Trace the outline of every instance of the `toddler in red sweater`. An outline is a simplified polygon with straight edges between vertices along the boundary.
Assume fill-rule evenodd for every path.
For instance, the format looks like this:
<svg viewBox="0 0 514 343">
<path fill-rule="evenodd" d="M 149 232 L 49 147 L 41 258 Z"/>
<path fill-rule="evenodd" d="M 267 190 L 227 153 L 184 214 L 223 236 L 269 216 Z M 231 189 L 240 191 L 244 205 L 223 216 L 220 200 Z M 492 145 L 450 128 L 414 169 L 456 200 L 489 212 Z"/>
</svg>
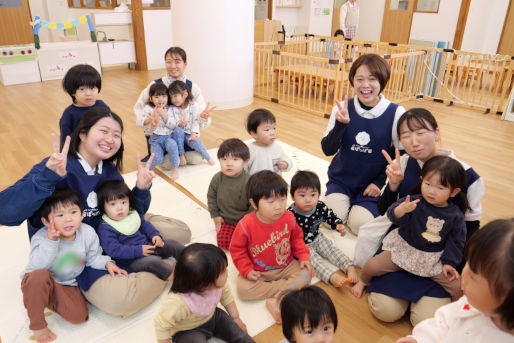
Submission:
<svg viewBox="0 0 514 343">
<path fill-rule="evenodd" d="M 297 226 L 294 216 L 291 212 L 286 211 L 288 186 L 281 176 L 268 170 L 263 170 L 251 176 L 247 184 L 247 192 L 249 200 L 255 211 L 244 216 L 239 222 L 234 232 L 229 249 L 233 261 L 240 274 L 237 280 L 237 291 L 240 299 L 245 300 L 267 299 L 266 306 L 276 321 L 280 324 L 280 297 L 285 290 L 296 289 L 309 284 L 313 274 L 313 270 L 309 257 L 309 251 L 304 242 L 302 229 Z"/>
</svg>

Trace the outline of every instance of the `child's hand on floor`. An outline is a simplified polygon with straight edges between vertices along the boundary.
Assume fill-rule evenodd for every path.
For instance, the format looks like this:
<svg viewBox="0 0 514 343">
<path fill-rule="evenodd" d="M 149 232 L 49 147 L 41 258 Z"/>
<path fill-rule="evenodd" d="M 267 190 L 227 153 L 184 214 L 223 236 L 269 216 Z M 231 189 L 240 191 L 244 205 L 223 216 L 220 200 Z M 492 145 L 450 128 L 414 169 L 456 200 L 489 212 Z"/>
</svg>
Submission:
<svg viewBox="0 0 514 343">
<path fill-rule="evenodd" d="M 128 275 L 127 271 L 124 270 L 117 266 L 113 261 L 108 261 L 110 262 L 107 262 L 105 267 L 111 276 L 112 277 L 116 276 L 115 275 L 115 274 L 128 276 Z"/>
<path fill-rule="evenodd" d="M 307 269 L 312 279 L 313 276 L 314 278 L 314 270 L 312 266 L 310 261 L 308 260 L 304 260 L 306 261 L 301 261 L 300 264 L 301 269 Z"/>
<path fill-rule="evenodd" d="M 450 265 L 444 264 L 443 267 L 443 274 L 447 279 L 449 274 L 450 278 L 450 281 L 457 280 L 459 279 L 459 274 L 456 270 L 455 268 Z"/>
<path fill-rule="evenodd" d="M 417 343 L 417 340 L 413 339 L 415 338 L 407 337 L 401 337 L 403 338 L 399 338 L 396 342 L 397 343 Z"/>
<path fill-rule="evenodd" d="M 152 237 L 152 243 L 157 247 L 163 247 L 164 245 L 164 243 L 161 237 L 162 236 L 155 235 L 157 236 Z"/>
<path fill-rule="evenodd" d="M 340 233 L 341 236 L 345 236 L 346 232 L 346 228 L 345 225 L 341 224 L 337 224 L 336 226 L 336 230 Z"/>
<path fill-rule="evenodd" d="M 153 254 L 154 252 L 155 246 L 153 245 L 142 245 L 142 252 L 143 256 L 149 256 Z"/>
<path fill-rule="evenodd" d="M 214 217 L 213 220 L 215 224 L 216 232 L 219 232 L 221 228 L 221 226 L 224 222 L 224 219 L 220 216 L 216 217 Z"/>
<path fill-rule="evenodd" d="M 259 272 L 255 270 L 251 270 L 247 275 L 246 278 L 251 281 L 256 281 L 260 278 L 260 274 Z"/>
<path fill-rule="evenodd" d="M 285 161 L 279 161 L 275 164 L 279 169 L 284 170 L 288 168 L 288 163 Z"/>
<path fill-rule="evenodd" d="M 60 233 L 58 229 L 55 227 L 54 218 L 53 216 L 49 216 L 50 221 L 48 222 L 47 231 L 47 238 L 54 241 L 58 238 L 60 237 Z"/>
</svg>

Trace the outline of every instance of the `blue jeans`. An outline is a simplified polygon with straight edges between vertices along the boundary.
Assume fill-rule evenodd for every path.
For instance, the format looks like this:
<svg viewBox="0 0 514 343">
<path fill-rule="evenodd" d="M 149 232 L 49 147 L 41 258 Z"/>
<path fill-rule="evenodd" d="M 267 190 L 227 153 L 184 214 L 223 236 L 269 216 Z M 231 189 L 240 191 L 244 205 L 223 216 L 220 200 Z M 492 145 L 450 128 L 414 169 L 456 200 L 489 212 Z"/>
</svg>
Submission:
<svg viewBox="0 0 514 343">
<path fill-rule="evenodd" d="M 179 154 L 184 154 L 184 144 L 188 146 L 190 148 L 200 153 L 204 159 L 209 160 L 210 156 L 207 151 L 203 144 L 200 140 L 193 141 L 193 140 L 188 141 L 189 136 L 192 134 L 184 133 L 184 140 L 183 138 L 181 145 L 177 140 Z"/>
<path fill-rule="evenodd" d="M 179 163 L 179 158 L 178 147 L 176 141 L 172 138 L 172 134 L 167 136 L 156 136 L 150 137 L 149 141 L 151 148 L 151 152 L 155 155 L 151 165 L 150 169 L 154 169 L 158 165 L 162 163 L 166 151 L 169 155 L 171 167 L 178 167 Z"/>
</svg>

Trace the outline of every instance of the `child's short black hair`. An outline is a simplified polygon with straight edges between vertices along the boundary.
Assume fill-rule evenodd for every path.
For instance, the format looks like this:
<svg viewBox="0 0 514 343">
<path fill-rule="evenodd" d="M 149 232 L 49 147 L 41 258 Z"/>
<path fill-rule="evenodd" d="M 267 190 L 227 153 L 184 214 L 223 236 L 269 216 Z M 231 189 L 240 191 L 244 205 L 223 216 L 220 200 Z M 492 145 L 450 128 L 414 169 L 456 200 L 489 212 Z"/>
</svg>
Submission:
<svg viewBox="0 0 514 343">
<path fill-rule="evenodd" d="M 224 272 L 228 265 L 227 257 L 223 250 L 216 246 L 211 244 L 201 243 L 193 243 L 183 249 L 178 258 L 174 271 L 174 279 L 170 291 L 176 293 L 201 293 L 209 286 L 215 283 L 218 277 Z"/>
<path fill-rule="evenodd" d="M 165 61 L 167 57 L 169 54 L 171 58 L 172 56 L 173 55 L 178 55 L 182 59 L 184 63 L 187 63 L 187 57 L 186 53 L 183 48 L 177 47 L 170 47 L 165 53 L 165 57 L 164 55 Z"/>
<path fill-rule="evenodd" d="M 149 93 L 149 99 L 148 104 L 151 106 L 156 107 L 153 103 L 151 98 L 154 96 L 164 95 L 168 96 L 168 90 L 165 84 L 161 82 L 156 82 L 150 86 Z"/>
<path fill-rule="evenodd" d="M 82 86 L 96 87 L 100 93 L 101 88 L 101 77 L 97 70 L 93 67 L 89 65 L 85 64 L 78 64 L 69 69 L 66 73 L 64 77 L 62 83 L 62 87 L 71 97 L 74 104 L 76 100 L 73 94 L 75 94 L 77 89 Z"/>
<path fill-rule="evenodd" d="M 300 327 L 303 331 L 305 319 L 312 329 L 316 328 L 320 323 L 329 322 L 333 323 L 335 332 L 338 323 L 337 314 L 333 303 L 327 293 L 317 286 L 308 286 L 301 289 L 292 291 L 287 294 L 283 297 L 280 305 L 281 309 L 282 327 L 283 334 L 289 341 L 293 341 L 293 327 Z"/>
<path fill-rule="evenodd" d="M 184 92 L 185 91 L 187 91 L 187 96 L 185 100 L 186 105 L 190 103 L 193 99 L 192 92 L 185 82 L 178 80 L 177 80 L 170 84 L 168 88 L 168 92 L 170 97 L 169 101 L 171 101 L 171 95 Z"/>
<path fill-rule="evenodd" d="M 320 195 L 321 191 L 320 181 L 318 177 L 314 172 L 308 171 L 297 171 L 291 180 L 290 194 L 293 198 L 294 192 L 298 189 L 316 189 Z"/>
<path fill-rule="evenodd" d="M 105 203 L 110 201 L 124 198 L 128 197 L 129 201 L 129 205 L 131 209 L 135 209 L 135 202 L 131 191 L 124 181 L 120 180 L 105 180 L 100 182 L 96 190 L 97 196 L 98 208 L 100 212 L 105 213 Z"/>
<path fill-rule="evenodd" d="M 475 232 L 467 242 L 464 255 L 468 265 L 473 273 L 478 274 L 488 280 L 489 287 L 493 296 L 502 303 L 493 311 L 499 315 L 501 323 L 509 330 L 514 329 L 514 218 L 494 220 Z"/>
<path fill-rule="evenodd" d="M 246 128 L 249 134 L 253 132 L 256 133 L 259 125 L 263 123 L 275 123 L 276 119 L 274 115 L 270 111 L 266 109 L 261 108 L 253 111 L 248 115 L 246 124 Z"/>
<path fill-rule="evenodd" d="M 48 221 L 49 221 L 49 216 L 52 211 L 57 209 L 58 207 L 72 205 L 77 205 L 82 213 L 84 209 L 82 198 L 80 194 L 76 191 L 72 189 L 68 188 L 63 189 L 56 189 L 52 195 L 45 199 L 43 204 L 39 210 L 40 216 Z"/>
<path fill-rule="evenodd" d="M 220 146 L 218 150 L 217 155 L 218 159 L 220 159 L 227 156 L 231 156 L 240 158 L 245 161 L 248 161 L 250 158 L 250 154 L 248 146 L 244 142 L 239 139 L 235 138 L 229 138 L 231 139 L 224 140 Z"/>
<path fill-rule="evenodd" d="M 341 35 L 344 39 L 345 35 L 344 37 L 344 31 L 340 29 L 337 29 L 334 34 L 334 37 L 338 37 L 336 36 Z"/>
<path fill-rule="evenodd" d="M 285 180 L 278 174 L 274 172 L 267 170 L 263 170 L 254 174 L 249 178 L 246 189 L 248 198 L 253 200 L 253 201 L 257 207 L 261 198 L 269 198 L 273 196 L 287 196 L 288 186 Z"/>
</svg>

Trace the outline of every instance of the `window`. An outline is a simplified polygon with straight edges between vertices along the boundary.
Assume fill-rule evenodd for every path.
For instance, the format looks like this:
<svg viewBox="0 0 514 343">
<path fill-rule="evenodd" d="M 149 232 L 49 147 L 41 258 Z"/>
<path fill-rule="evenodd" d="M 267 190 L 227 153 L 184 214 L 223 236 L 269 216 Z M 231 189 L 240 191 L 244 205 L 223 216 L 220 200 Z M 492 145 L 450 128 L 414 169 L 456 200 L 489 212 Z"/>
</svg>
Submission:
<svg viewBox="0 0 514 343">
<path fill-rule="evenodd" d="M 418 0 L 415 12 L 423 12 L 434 13 L 438 13 L 439 5 L 440 0 Z"/>
<path fill-rule="evenodd" d="M 68 0 L 68 4 L 70 8 L 86 8 L 109 9 L 113 9 L 118 6 L 118 2 L 122 2 L 119 0 Z"/>
</svg>

